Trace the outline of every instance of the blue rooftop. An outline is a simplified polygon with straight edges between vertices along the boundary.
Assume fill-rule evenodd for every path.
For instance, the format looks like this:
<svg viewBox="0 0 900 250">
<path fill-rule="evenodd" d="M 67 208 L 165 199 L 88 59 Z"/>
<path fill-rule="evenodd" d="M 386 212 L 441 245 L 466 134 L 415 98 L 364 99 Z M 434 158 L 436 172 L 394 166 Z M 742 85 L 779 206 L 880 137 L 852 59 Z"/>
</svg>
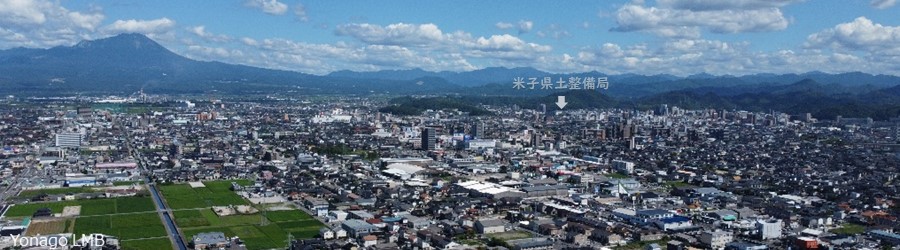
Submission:
<svg viewBox="0 0 900 250">
<path fill-rule="evenodd" d="M 882 230 L 874 230 L 869 233 L 888 238 L 892 238 L 900 240 L 900 234 L 893 233 Z"/>
</svg>

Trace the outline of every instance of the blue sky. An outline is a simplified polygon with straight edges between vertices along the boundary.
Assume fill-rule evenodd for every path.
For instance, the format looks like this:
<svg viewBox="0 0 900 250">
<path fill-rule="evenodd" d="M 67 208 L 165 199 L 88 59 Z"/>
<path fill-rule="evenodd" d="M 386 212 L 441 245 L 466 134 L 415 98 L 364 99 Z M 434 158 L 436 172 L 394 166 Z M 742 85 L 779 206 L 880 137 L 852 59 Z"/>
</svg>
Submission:
<svg viewBox="0 0 900 250">
<path fill-rule="evenodd" d="M 550 72 L 579 72 L 595 70 L 610 73 L 670 74 L 685 75 L 707 72 L 712 74 L 795 73 L 817 70 L 828 72 L 861 71 L 876 74 L 900 74 L 900 8 L 894 0 L 758 0 L 500 1 L 313 1 L 309 0 L 179 1 L 80 1 L 0 0 L 0 48 L 25 47 L 43 48 L 73 44 L 83 39 L 97 39 L 128 32 L 144 33 L 175 52 L 197 60 L 210 60 L 319 74 L 340 70 L 364 71 L 417 68 L 434 71 L 463 71 L 489 67 L 533 67 Z"/>
</svg>

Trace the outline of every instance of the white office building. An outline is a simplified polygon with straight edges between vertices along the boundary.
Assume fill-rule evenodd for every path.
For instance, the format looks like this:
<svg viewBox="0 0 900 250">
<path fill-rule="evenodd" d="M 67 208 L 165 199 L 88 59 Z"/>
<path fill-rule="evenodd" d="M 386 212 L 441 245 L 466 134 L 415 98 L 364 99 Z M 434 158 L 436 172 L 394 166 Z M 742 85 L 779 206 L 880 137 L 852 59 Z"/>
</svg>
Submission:
<svg viewBox="0 0 900 250">
<path fill-rule="evenodd" d="M 759 233 L 762 240 L 775 239 L 782 237 L 782 221 L 775 219 L 771 219 L 769 220 L 758 220 L 755 225 L 756 228 Z"/>
<path fill-rule="evenodd" d="M 623 173 L 631 174 L 634 172 L 634 168 L 635 164 L 632 162 L 620 160 L 614 160 L 612 163 L 612 167 L 617 171 Z"/>
<path fill-rule="evenodd" d="M 80 147 L 84 139 L 84 135 L 80 133 L 57 133 L 55 136 L 55 146 L 60 147 Z"/>
</svg>

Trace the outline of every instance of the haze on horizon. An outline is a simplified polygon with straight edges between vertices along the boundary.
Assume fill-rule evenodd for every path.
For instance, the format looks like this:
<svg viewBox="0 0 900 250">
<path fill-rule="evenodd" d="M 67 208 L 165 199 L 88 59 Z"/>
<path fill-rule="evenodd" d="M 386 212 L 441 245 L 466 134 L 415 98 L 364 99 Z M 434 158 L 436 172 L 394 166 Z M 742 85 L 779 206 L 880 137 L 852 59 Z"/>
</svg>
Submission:
<svg viewBox="0 0 900 250">
<path fill-rule="evenodd" d="M 122 33 L 142 33 L 175 52 L 191 58 L 318 74 L 341 70 L 364 71 L 419 68 L 430 71 L 467 71 L 489 67 L 530 67 L 549 72 L 587 72 L 690 75 L 700 73 L 739 75 L 759 73 L 799 73 L 813 71 L 836 73 L 857 71 L 875 74 L 900 75 L 900 20 L 894 16 L 897 12 L 896 0 L 851 1 L 755 0 L 726 1 L 704 0 L 609 1 L 576 1 L 565 4 L 533 1 L 521 2 L 498 1 L 485 3 L 476 1 L 432 2 L 410 1 L 375 2 L 355 1 L 338 3 L 327 1 L 254 0 L 209 3 L 202 1 L 90 1 L 0 0 L 0 50 L 19 47 L 42 48 L 73 45 L 80 41 L 103 38 Z"/>
</svg>

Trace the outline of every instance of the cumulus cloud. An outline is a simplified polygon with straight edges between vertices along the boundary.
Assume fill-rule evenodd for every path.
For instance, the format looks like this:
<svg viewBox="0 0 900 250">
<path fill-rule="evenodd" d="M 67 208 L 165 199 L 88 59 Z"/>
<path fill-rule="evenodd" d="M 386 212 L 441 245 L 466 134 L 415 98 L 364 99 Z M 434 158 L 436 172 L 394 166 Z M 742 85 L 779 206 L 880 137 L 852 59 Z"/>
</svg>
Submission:
<svg viewBox="0 0 900 250">
<path fill-rule="evenodd" d="M 829 48 L 838 50 L 859 51 L 868 52 L 872 54 L 889 55 L 900 55 L 900 26 L 887 26 L 876 23 L 865 17 L 859 17 L 851 22 L 838 24 L 832 28 L 826 29 L 808 36 L 806 44 L 808 47 L 819 48 Z"/>
<path fill-rule="evenodd" d="M 532 30 L 534 25 L 533 21 L 527 20 L 520 20 L 515 24 L 507 22 L 497 22 L 495 25 L 496 28 L 504 30 L 509 29 L 516 28 L 519 34 L 527 33 L 528 32 Z"/>
<path fill-rule="evenodd" d="M 522 34 L 531 31 L 533 27 L 533 22 L 528 20 L 520 20 L 518 23 L 518 30 L 519 34 Z"/>
<path fill-rule="evenodd" d="M 638 44 L 626 45 L 611 43 L 605 43 L 599 46 L 582 48 L 576 54 L 548 55 L 540 57 L 533 66 L 540 69 L 562 72 L 585 72 L 594 70 L 610 74 L 633 73 L 653 75 L 663 73 L 683 76 L 703 72 L 722 75 L 724 74 L 739 75 L 761 73 L 800 73 L 812 71 L 837 72 L 860 71 L 877 74 L 890 73 L 895 74 L 900 73 L 900 68 L 896 67 L 899 57 L 879 56 L 872 54 L 861 55 L 857 53 L 825 50 L 814 48 L 804 48 L 773 51 L 751 51 L 749 42 L 730 42 L 702 39 L 673 39 L 651 44 Z"/>
<path fill-rule="evenodd" d="M 171 30 L 175 26 L 176 22 L 166 17 L 150 20 L 138 20 L 134 19 L 126 20 L 117 20 L 111 24 L 104 27 L 104 29 L 109 33 L 131 33 L 154 34 L 160 34 Z"/>
<path fill-rule="evenodd" d="M 872 6 L 878 9 L 886 9 L 896 5 L 897 1 L 898 0 L 872 0 L 870 3 Z"/>
<path fill-rule="evenodd" d="M 346 36 L 351 36 L 367 43 L 390 45 L 425 45 L 435 43 L 445 38 L 444 34 L 436 25 L 431 23 L 425 24 L 415 24 L 399 23 L 383 26 L 365 23 L 359 24 L 349 24 L 339 25 L 335 31 L 337 35 Z"/>
<path fill-rule="evenodd" d="M 198 45 L 192 45 L 187 47 L 188 53 L 192 54 L 195 59 L 220 60 L 231 57 L 241 58 L 245 55 L 241 50 L 235 49 L 229 49 L 221 47 L 209 47 Z"/>
<path fill-rule="evenodd" d="M 727 1 L 713 0 L 658 0 L 657 3 L 662 7 L 677 9 L 682 9 L 696 11 L 721 10 L 745 10 L 754 9 L 777 8 L 783 7 L 789 4 L 803 1 L 801 0 L 731 0 Z"/>
<path fill-rule="evenodd" d="M 103 11 L 95 7 L 85 11 L 75 11 L 61 7 L 58 2 L 41 0 L 28 1 L 0 0 L 0 48 L 21 46 L 32 47 L 48 47 L 68 44 L 124 32 L 144 33 L 177 52 L 198 60 L 210 60 L 319 74 L 345 69 L 368 70 L 419 68 L 434 71 L 463 71 L 492 66 L 515 67 L 528 66 L 552 72 L 575 72 L 598 71 L 611 74 L 624 73 L 688 75 L 703 72 L 716 74 L 793 73 L 817 70 L 828 72 L 862 71 L 872 73 L 900 74 L 900 27 L 880 24 L 865 17 L 859 17 L 809 35 L 803 45 L 776 51 L 753 50 L 748 42 L 701 39 L 701 32 L 727 33 L 758 32 L 784 29 L 789 23 L 780 9 L 797 1 L 781 0 L 762 1 L 746 0 L 723 1 L 703 0 L 679 0 L 631 1 L 611 15 L 618 23 L 614 30 L 625 32 L 637 31 L 651 33 L 668 39 L 653 39 L 645 43 L 628 44 L 606 43 L 554 53 L 553 47 L 528 41 L 519 34 L 533 32 L 539 37 L 562 38 L 570 35 L 562 26 L 553 24 L 535 27 L 532 21 L 525 20 L 494 23 L 500 34 L 474 35 L 468 32 L 443 30 L 435 24 L 398 23 L 383 25 L 364 23 L 353 23 L 335 26 L 334 33 L 349 40 L 330 43 L 309 43 L 296 40 L 272 38 L 233 37 L 209 31 L 213 28 L 201 25 L 185 27 L 168 18 L 146 20 L 130 19 L 104 21 Z M 289 6 L 277 1 L 247 1 L 248 5 L 274 15 L 292 15 L 299 21 L 308 21 L 304 5 L 293 3 Z M 870 2 L 874 8 L 891 8 L 897 0 L 878 0 Z M 585 22 L 571 27 L 578 29 L 596 26 Z"/>
<path fill-rule="evenodd" d="M 709 0 L 661 0 L 657 2 L 658 6 L 646 6 L 638 4 L 625 4 L 613 14 L 618 25 L 610 30 L 623 32 L 642 31 L 665 37 L 688 38 L 699 38 L 701 30 L 707 30 L 714 33 L 727 33 L 760 32 L 782 30 L 788 27 L 789 22 L 779 8 L 797 1 L 783 0 L 767 1 L 759 0 L 717 1 Z"/>
<path fill-rule="evenodd" d="M 265 66 L 322 74 L 339 69 L 372 70 L 408 68 L 420 68 L 437 71 L 444 70 L 471 70 L 476 69 L 463 56 L 455 53 L 437 54 L 405 47 L 394 45 L 373 44 L 357 46 L 339 42 L 334 44 L 315 44 L 283 39 L 264 39 L 257 41 L 253 39 L 252 46 L 260 51 L 258 60 Z"/>
<path fill-rule="evenodd" d="M 288 5 L 282 3 L 277 0 L 247 0 L 244 5 L 261 10 L 265 13 L 272 15 L 282 15 L 286 13 L 288 9 Z"/>
<path fill-rule="evenodd" d="M 505 60 L 519 60 L 538 57 L 540 53 L 546 53 L 552 50 L 550 46 L 526 42 L 518 37 L 509 34 L 497 35 L 492 35 L 488 37 L 475 37 L 468 33 L 461 31 L 457 31 L 448 33 L 443 31 L 435 24 L 414 24 L 398 23 L 385 26 L 363 23 L 365 24 L 350 24 L 340 25 L 335 31 L 337 35 L 353 37 L 367 44 L 386 45 L 394 45 L 408 47 L 415 47 L 428 51 L 438 51 L 450 53 L 459 53 L 463 55 L 482 58 L 491 58 Z"/>
<path fill-rule="evenodd" d="M 278 38 L 258 39 L 243 37 L 239 39 L 239 45 L 250 49 L 249 54 L 246 50 L 240 56 L 244 62 L 251 62 L 255 66 L 294 70 L 317 74 L 323 74 L 339 69 L 370 70 L 417 68 L 436 71 L 464 71 L 478 69 L 473 61 L 488 63 L 492 66 L 529 66 L 535 60 L 552 51 L 552 47 L 528 42 L 514 35 L 504 34 L 485 36 L 474 36 L 463 31 L 445 32 L 434 24 L 416 24 L 398 23 L 386 25 L 379 25 L 364 23 L 352 23 L 336 26 L 335 35 L 353 37 L 357 42 L 347 42 L 341 41 L 329 44 L 318 44 Z M 224 58 L 221 60 L 236 60 L 235 52 L 225 48 L 196 46 L 189 49 L 197 58 Z"/>
<path fill-rule="evenodd" d="M 4 47 L 14 47 L 18 46 L 33 47 L 43 47 L 72 44 L 82 39 L 89 38 L 105 17 L 101 11 L 96 8 L 87 12 L 72 11 L 61 6 L 58 2 L 39 0 L 30 1 L 10 0 L 0 0 L 0 39 Z"/>
<path fill-rule="evenodd" d="M 258 42 L 254 39 L 247 37 L 242 37 L 241 40 L 242 43 L 249 46 L 257 46 L 258 44 Z"/>
<path fill-rule="evenodd" d="M 546 52 L 551 50 L 550 46 L 534 44 L 535 43 L 528 43 L 517 37 L 507 34 L 501 35 L 493 35 L 488 38 L 480 37 L 473 41 L 475 43 L 464 43 L 470 45 L 470 47 L 482 50 L 507 51 L 532 50 L 542 52 Z"/>
<path fill-rule="evenodd" d="M 205 26 L 201 25 L 200 26 L 196 26 L 188 28 L 191 33 L 207 41 L 216 42 L 228 42 L 232 38 L 226 35 L 216 34 L 211 33 L 206 30 Z"/>
</svg>

